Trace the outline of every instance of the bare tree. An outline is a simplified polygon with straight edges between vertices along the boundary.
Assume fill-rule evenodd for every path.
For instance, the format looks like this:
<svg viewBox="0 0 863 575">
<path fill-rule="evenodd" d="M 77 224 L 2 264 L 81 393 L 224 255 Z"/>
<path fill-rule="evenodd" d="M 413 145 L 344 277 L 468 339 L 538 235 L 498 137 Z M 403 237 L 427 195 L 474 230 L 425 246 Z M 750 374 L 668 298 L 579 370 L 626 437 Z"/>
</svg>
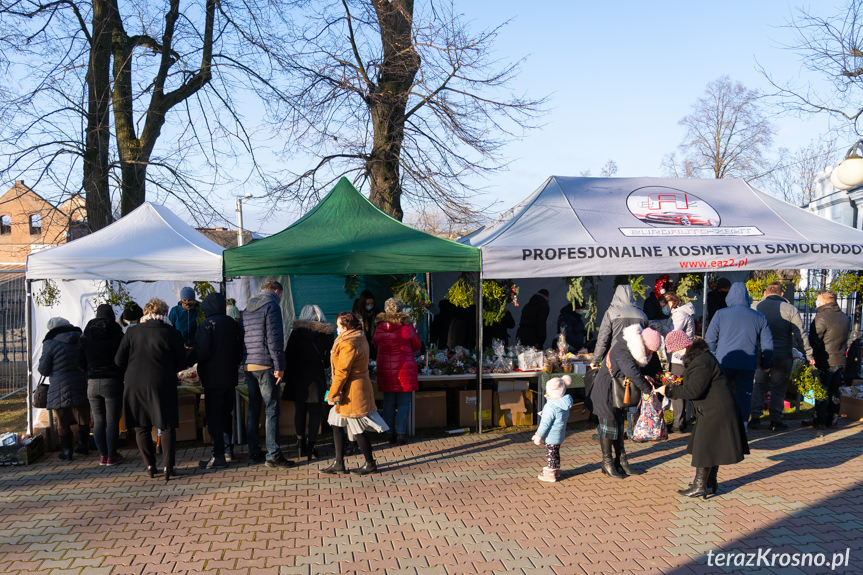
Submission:
<svg viewBox="0 0 863 575">
<path fill-rule="evenodd" d="M 600 171 L 600 175 L 607 178 L 612 177 L 618 172 L 618 165 L 610 158 L 602 167 Z"/>
<path fill-rule="evenodd" d="M 859 0 L 849 0 L 838 13 L 825 17 L 819 16 L 806 9 L 798 9 L 787 25 L 795 32 L 795 40 L 788 47 L 801 57 L 803 68 L 828 81 L 821 83 L 808 82 L 800 79 L 783 82 L 774 80 L 763 67 L 761 71 L 777 90 L 777 95 L 786 109 L 794 112 L 825 113 L 840 119 L 841 129 L 850 127 L 856 135 L 862 134 L 859 123 L 863 112 L 863 2 Z"/>
<path fill-rule="evenodd" d="M 350 174 L 358 185 L 368 183 L 370 200 L 383 210 L 401 220 L 404 200 L 414 205 L 433 204 L 458 221 L 471 215 L 472 176 L 486 174 L 506 167 L 500 156 L 501 147 L 521 134 L 539 114 L 544 101 L 512 94 L 508 87 L 522 62 L 499 64 L 491 52 L 499 28 L 473 33 L 451 3 L 425 2 L 417 11 L 413 0 L 339 0 L 315 4 L 298 25 L 295 41 L 283 45 L 282 63 L 297 80 L 288 97 L 277 102 L 272 112 L 282 119 L 292 145 L 286 152 L 294 158 L 299 151 L 316 159 L 307 171 L 289 173 L 278 192 L 282 196 L 306 203 L 315 201 L 340 175 Z"/>
<path fill-rule="evenodd" d="M 268 3 L 232 3 L 228 0 L 198 0 L 181 5 L 180 0 L 120 5 L 117 0 L 0 0 L 1 37 L 13 59 L 7 74 L 17 78 L 25 69 L 27 81 L 16 83 L 20 88 L 0 95 L 0 138 L 7 163 L 0 172 L 7 177 L 31 173 L 30 181 L 47 180 L 68 195 L 84 190 L 91 231 L 106 226 L 113 218 L 115 204 L 123 216 L 146 201 L 148 182 L 163 195 L 171 194 L 183 201 L 194 217 L 208 219 L 216 212 L 208 197 L 215 184 L 236 179 L 233 163 L 238 149 L 247 153 L 251 172 L 260 175 L 237 99 L 250 92 L 250 84 L 276 94 L 267 71 L 267 53 L 259 49 L 264 29 L 269 29 Z M 112 200 L 111 187 L 118 191 Z"/>
<path fill-rule="evenodd" d="M 815 192 L 815 180 L 818 174 L 833 165 L 837 151 L 834 145 L 828 142 L 811 142 L 807 146 L 800 148 L 795 154 L 784 148 L 779 149 L 779 165 L 762 176 L 751 179 L 750 182 L 760 186 L 762 181 L 764 187 L 773 194 L 796 206 L 805 206 L 811 201 Z"/>
<path fill-rule="evenodd" d="M 761 109 L 760 95 L 725 75 L 707 84 L 704 94 L 692 107 L 692 111 L 678 122 L 686 129 L 683 141 L 678 148 L 683 158 L 679 161 L 674 154 L 665 157 L 663 164 L 665 171 L 687 177 L 710 177 L 717 178 L 736 177 L 751 178 L 764 171 L 767 164 L 764 155 L 772 143 L 774 128 Z"/>
<path fill-rule="evenodd" d="M 434 206 L 426 205 L 405 214 L 404 222 L 417 229 L 438 237 L 455 240 L 465 235 L 488 221 L 487 217 L 473 222 L 464 222 L 456 221 L 449 217 L 441 210 Z"/>
</svg>

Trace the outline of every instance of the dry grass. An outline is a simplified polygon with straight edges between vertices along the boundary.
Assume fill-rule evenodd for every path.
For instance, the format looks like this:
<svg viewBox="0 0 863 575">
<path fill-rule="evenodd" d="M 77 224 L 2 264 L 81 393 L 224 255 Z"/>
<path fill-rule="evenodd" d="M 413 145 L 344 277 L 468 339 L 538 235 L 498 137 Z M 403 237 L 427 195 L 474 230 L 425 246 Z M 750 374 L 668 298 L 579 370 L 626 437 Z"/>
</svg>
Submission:
<svg viewBox="0 0 863 575">
<path fill-rule="evenodd" d="M 24 392 L 19 392 L 7 398 L 0 400 L 0 432 L 9 432 L 22 433 L 26 431 L 27 427 L 26 398 Z"/>
</svg>

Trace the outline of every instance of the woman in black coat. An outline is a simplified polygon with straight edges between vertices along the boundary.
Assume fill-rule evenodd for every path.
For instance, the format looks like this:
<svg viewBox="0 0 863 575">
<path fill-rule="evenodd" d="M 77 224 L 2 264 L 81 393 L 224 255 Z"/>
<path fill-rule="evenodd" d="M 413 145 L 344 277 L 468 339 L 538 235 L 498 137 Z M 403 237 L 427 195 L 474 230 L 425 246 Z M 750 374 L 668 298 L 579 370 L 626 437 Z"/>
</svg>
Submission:
<svg viewBox="0 0 863 575">
<path fill-rule="evenodd" d="M 42 353 L 38 365 L 38 371 L 49 379 L 49 387 L 47 399 L 47 408 L 55 411 L 58 424 L 58 436 L 61 448 L 60 459 L 73 460 L 73 439 L 70 426 L 77 424 L 79 445 L 74 451 L 85 456 L 89 451 L 89 406 L 87 398 L 87 383 L 86 374 L 77 367 L 77 353 L 82 329 L 71 325 L 65 318 L 55 317 L 49 320 L 47 326 L 49 330 L 42 343 Z"/>
<path fill-rule="evenodd" d="M 585 400 L 585 404 L 599 419 L 598 433 L 602 454 L 601 471 L 610 477 L 621 479 L 628 475 L 640 474 L 629 467 L 625 452 L 623 440 L 624 410 L 614 407 L 612 399 L 612 378 L 627 378 L 643 393 L 650 393 L 653 388 L 651 381 L 641 372 L 646 369 L 654 353 L 661 346 L 661 335 L 651 328 L 643 328 L 636 323 L 625 328 L 613 342 L 605 361 L 599 366 L 594 382 Z M 612 457 L 612 448 L 615 453 Z"/>
<path fill-rule="evenodd" d="M 675 329 L 666 336 L 666 349 L 668 353 L 685 353 L 683 384 L 660 387 L 657 391 L 672 399 L 691 399 L 697 420 L 687 448 L 688 453 L 692 453 L 692 466 L 696 468 L 695 481 L 686 489 L 678 492 L 689 497 L 706 497 L 708 488 L 715 494 L 718 489 L 717 475 L 719 466 L 740 462 L 749 451 L 742 418 L 727 381 L 721 371 L 718 363 L 703 340 L 692 341 L 684 332 Z"/>
<path fill-rule="evenodd" d="M 100 465 L 112 466 L 122 462 L 123 456 L 117 450 L 119 434 L 119 422 L 122 411 L 123 387 L 123 370 L 115 364 L 114 359 L 123 337 L 123 330 L 115 320 L 115 316 L 112 306 L 108 304 L 100 304 L 96 311 L 96 317 L 88 322 L 80 339 L 80 347 L 78 351 L 78 367 L 87 374 L 87 393 L 93 416 L 93 434 L 96 445 L 100 453 Z"/>
<path fill-rule="evenodd" d="M 330 368 L 329 353 L 334 343 L 335 326 L 327 322 L 322 310 L 317 305 L 306 305 L 302 310 L 298 319 L 292 323 L 292 330 L 286 347 L 285 396 L 292 399 L 295 404 L 295 423 L 298 457 L 307 456 L 309 461 L 318 456 L 315 447 L 321 422 L 324 396 L 329 384 L 324 368 Z"/>
<path fill-rule="evenodd" d="M 163 461 L 166 481 L 174 474 L 176 429 L 179 425 L 179 414 L 177 390 L 177 372 L 185 367 L 186 354 L 182 336 L 167 320 L 168 306 L 164 301 L 154 298 L 145 305 L 140 323 L 127 331 L 115 356 L 115 363 L 125 370 L 124 410 L 127 424 L 135 429 L 136 439 L 142 458 L 147 466 L 147 472 L 152 478 L 155 474 L 155 450 L 150 429 L 154 426 L 162 430 Z"/>
<path fill-rule="evenodd" d="M 227 314 L 226 298 L 223 293 L 214 292 L 205 297 L 200 306 L 206 318 L 197 326 L 193 351 L 193 357 L 198 366 L 198 372 L 204 391 L 206 422 L 213 446 L 211 459 L 199 462 L 201 468 L 224 468 L 233 457 L 230 433 L 236 386 L 239 378 L 239 368 L 243 355 L 243 342 L 242 331 L 238 323 Z"/>
</svg>

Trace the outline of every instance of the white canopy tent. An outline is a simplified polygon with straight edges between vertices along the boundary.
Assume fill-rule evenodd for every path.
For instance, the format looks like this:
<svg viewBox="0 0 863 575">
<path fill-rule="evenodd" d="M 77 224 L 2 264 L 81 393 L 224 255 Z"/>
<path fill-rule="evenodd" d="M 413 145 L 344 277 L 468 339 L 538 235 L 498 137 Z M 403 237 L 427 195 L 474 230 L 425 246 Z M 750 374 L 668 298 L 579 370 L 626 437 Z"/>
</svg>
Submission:
<svg viewBox="0 0 863 575">
<path fill-rule="evenodd" d="M 524 278 L 729 271 L 792 268 L 860 269 L 863 265 L 863 232 L 822 218 L 750 187 L 745 181 L 648 178 L 592 178 L 551 176 L 525 200 L 490 223 L 458 241 L 481 248 L 483 278 Z"/>
<path fill-rule="evenodd" d="M 48 319 L 60 315 L 81 328 L 95 315 L 96 298 L 107 281 L 135 282 L 123 286 L 140 305 L 157 296 L 173 306 L 178 299 L 181 288 L 195 281 L 222 282 L 222 247 L 188 225 L 166 207 L 147 202 L 126 216 L 103 229 L 67 244 L 30 254 L 27 261 L 26 276 L 29 296 L 31 289 L 38 290 L 44 280 L 53 280 L 59 289 L 59 297 L 52 307 L 37 306 L 29 297 L 27 328 L 30 365 L 28 369 L 31 388 L 39 379 L 33 368 L 41 354 L 41 343 L 47 332 Z M 236 297 L 238 306 L 244 307 L 248 289 L 233 289 L 230 297 Z"/>
</svg>

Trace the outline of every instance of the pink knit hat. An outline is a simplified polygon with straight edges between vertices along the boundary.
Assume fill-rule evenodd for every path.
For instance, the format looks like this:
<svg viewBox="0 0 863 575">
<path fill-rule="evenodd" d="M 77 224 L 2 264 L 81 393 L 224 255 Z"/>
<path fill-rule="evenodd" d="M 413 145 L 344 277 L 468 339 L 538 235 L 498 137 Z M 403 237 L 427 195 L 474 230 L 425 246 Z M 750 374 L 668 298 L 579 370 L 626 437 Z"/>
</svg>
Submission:
<svg viewBox="0 0 863 575">
<path fill-rule="evenodd" d="M 662 338 L 659 332 L 651 328 L 646 328 L 642 330 L 641 335 L 645 348 L 651 352 L 657 351 L 661 345 Z"/>
<path fill-rule="evenodd" d="M 666 353 L 674 353 L 682 349 L 689 347 L 693 342 L 683 331 L 675 330 L 668 333 L 665 338 Z"/>
<path fill-rule="evenodd" d="M 569 375 L 561 376 L 563 377 L 550 379 L 546 384 L 546 394 L 549 399 L 560 399 L 566 392 L 566 388 L 572 381 Z"/>
</svg>

